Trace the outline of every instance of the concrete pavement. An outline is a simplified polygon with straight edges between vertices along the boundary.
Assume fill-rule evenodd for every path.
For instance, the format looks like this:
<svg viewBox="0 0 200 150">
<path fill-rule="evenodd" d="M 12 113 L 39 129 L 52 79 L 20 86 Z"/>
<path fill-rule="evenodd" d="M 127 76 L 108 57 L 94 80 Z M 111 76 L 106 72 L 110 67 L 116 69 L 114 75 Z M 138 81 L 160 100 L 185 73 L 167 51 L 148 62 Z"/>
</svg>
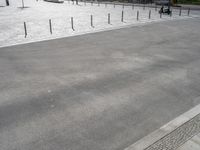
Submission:
<svg viewBox="0 0 200 150">
<path fill-rule="evenodd" d="M 200 23 L 199 19 L 189 19 L 169 22 L 156 23 L 147 25 L 85 35 L 55 40 L 34 43 L 10 47 L 0 48 L 0 147 L 4 150 L 53 150 L 57 149 L 62 150 L 121 150 L 140 139 L 191 108 L 200 103 L 199 92 L 200 94 L 200 71 L 199 67 L 200 63 Z"/>
</svg>

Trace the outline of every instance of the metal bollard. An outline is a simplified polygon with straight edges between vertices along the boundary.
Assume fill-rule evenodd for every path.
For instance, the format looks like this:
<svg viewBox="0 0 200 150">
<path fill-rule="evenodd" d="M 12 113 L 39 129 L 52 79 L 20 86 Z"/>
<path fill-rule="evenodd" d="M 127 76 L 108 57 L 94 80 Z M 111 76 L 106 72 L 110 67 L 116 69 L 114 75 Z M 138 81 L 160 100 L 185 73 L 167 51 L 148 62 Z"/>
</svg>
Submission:
<svg viewBox="0 0 200 150">
<path fill-rule="evenodd" d="M 151 19 L 151 10 L 149 10 L 149 19 Z"/>
<path fill-rule="evenodd" d="M 111 24 L 110 19 L 110 13 L 108 13 L 108 24 Z"/>
<path fill-rule="evenodd" d="M 49 19 L 49 22 L 50 32 L 52 35 L 52 26 L 51 19 Z"/>
<path fill-rule="evenodd" d="M 27 37 L 27 33 L 26 22 L 24 22 L 24 29 L 25 33 L 24 31 L 25 35 L 25 39 Z"/>
<path fill-rule="evenodd" d="M 137 11 L 137 20 L 139 20 L 139 11 Z"/>
<path fill-rule="evenodd" d="M 124 8 L 124 3 L 122 6 L 123 10 Z"/>
<path fill-rule="evenodd" d="M 75 31 L 74 26 L 73 17 L 71 17 L 71 26 L 73 31 Z"/>
<path fill-rule="evenodd" d="M 181 16 L 182 8 L 180 6 L 179 15 L 180 16 Z"/>
<path fill-rule="evenodd" d="M 24 4 L 24 0 L 22 0 L 22 8 L 25 8 Z"/>
<path fill-rule="evenodd" d="M 121 22 L 124 22 L 124 11 L 122 11 L 121 18 Z"/>
<path fill-rule="evenodd" d="M 115 7 L 115 2 L 113 5 L 114 9 Z"/>
<path fill-rule="evenodd" d="M 160 18 L 162 18 L 162 13 L 160 13 Z"/>
<path fill-rule="evenodd" d="M 91 15 L 90 19 L 91 17 L 91 27 L 95 28 L 94 27 L 93 22 L 93 15 Z"/>
<path fill-rule="evenodd" d="M 190 13 L 190 7 L 188 10 L 188 17 Z"/>
</svg>

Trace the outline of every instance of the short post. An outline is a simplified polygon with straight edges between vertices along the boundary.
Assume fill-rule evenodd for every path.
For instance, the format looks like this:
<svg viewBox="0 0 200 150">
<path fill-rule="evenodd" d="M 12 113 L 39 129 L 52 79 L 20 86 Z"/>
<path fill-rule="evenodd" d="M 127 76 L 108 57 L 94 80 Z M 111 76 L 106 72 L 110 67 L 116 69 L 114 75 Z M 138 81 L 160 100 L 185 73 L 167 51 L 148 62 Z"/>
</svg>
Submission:
<svg viewBox="0 0 200 150">
<path fill-rule="evenodd" d="M 108 13 L 108 24 L 111 24 L 110 19 L 110 13 Z"/>
<path fill-rule="evenodd" d="M 180 16 L 181 16 L 182 8 L 180 6 L 179 15 Z"/>
<path fill-rule="evenodd" d="M 49 24 L 50 32 L 52 35 L 52 26 L 51 19 L 49 19 Z"/>
<path fill-rule="evenodd" d="M 71 17 L 71 26 L 73 31 L 75 31 L 74 26 L 73 17 Z"/>
<path fill-rule="evenodd" d="M 24 8 L 24 0 L 22 0 L 22 8 Z"/>
<path fill-rule="evenodd" d="M 93 22 L 93 15 L 91 15 L 91 27 L 95 28 L 94 27 Z"/>
<path fill-rule="evenodd" d="M 190 13 L 190 7 L 188 10 L 188 17 Z"/>
<path fill-rule="evenodd" d="M 6 6 L 9 6 L 10 4 L 9 0 L 4 1 L 6 2 Z"/>
<path fill-rule="evenodd" d="M 25 39 L 27 37 L 27 33 L 26 22 L 24 22 L 24 27 L 25 35 Z"/>
<path fill-rule="evenodd" d="M 122 6 L 123 10 L 124 8 L 124 3 Z"/>
<path fill-rule="evenodd" d="M 132 8 L 134 11 L 134 4 L 132 4 Z"/>
<path fill-rule="evenodd" d="M 151 10 L 149 10 L 149 19 L 151 19 Z"/>
<path fill-rule="evenodd" d="M 145 10 L 145 3 L 143 6 L 143 10 Z"/>
<path fill-rule="evenodd" d="M 172 11 L 171 9 L 170 17 L 172 17 Z"/>
<path fill-rule="evenodd" d="M 160 18 L 162 18 L 162 13 L 160 13 Z"/>
<path fill-rule="evenodd" d="M 139 11 L 137 11 L 137 20 L 139 20 Z"/>
<path fill-rule="evenodd" d="M 115 7 L 115 2 L 113 5 L 114 9 Z"/>
<path fill-rule="evenodd" d="M 124 22 L 124 11 L 122 11 L 121 18 L 121 22 Z"/>
</svg>

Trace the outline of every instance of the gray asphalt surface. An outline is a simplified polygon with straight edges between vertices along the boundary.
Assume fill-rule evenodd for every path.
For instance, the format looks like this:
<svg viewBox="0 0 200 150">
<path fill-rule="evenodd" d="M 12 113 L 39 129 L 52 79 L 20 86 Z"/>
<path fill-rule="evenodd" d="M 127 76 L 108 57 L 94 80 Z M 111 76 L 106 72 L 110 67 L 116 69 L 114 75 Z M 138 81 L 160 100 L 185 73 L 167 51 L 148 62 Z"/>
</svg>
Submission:
<svg viewBox="0 0 200 150">
<path fill-rule="evenodd" d="M 191 108 L 200 102 L 200 19 L 195 19 L 191 19 L 150 24 L 145 26 L 134 27 L 73 37 L 2 48 L 0 48 L 0 150 L 122 150 L 128 146 Z"/>
</svg>

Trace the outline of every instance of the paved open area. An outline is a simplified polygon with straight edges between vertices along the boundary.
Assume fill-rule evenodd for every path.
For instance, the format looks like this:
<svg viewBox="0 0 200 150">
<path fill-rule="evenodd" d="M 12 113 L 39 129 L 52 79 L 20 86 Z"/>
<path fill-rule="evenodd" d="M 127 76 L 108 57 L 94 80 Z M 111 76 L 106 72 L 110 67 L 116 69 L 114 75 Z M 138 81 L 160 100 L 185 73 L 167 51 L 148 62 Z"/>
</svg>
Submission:
<svg viewBox="0 0 200 150">
<path fill-rule="evenodd" d="M 191 10 L 188 17 L 188 9 L 182 9 L 180 17 L 179 15 L 181 10 L 172 8 L 172 16 L 164 15 L 160 18 L 159 12 L 160 6 L 152 7 L 134 5 L 125 3 L 126 4 L 118 3 L 111 3 L 107 4 L 107 2 L 96 3 L 90 2 L 80 2 L 77 6 L 71 1 L 64 1 L 64 3 L 54 3 L 46 2 L 42 0 L 24 0 L 24 9 L 21 8 L 22 6 L 21 0 L 9 0 L 11 4 L 9 7 L 0 7 L 0 47 L 37 41 L 47 40 L 81 34 L 94 32 L 102 30 L 110 30 L 110 29 L 133 25 L 145 24 L 153 22 L 157 22 L 189 18 L 197 16 L 200 16 L 199 11 Z M 24 21 L 25 23 L 26 31 L 27 35 L 25 39 Z M 71 21 L 71 17 L 73 17 L 73 31 L 72 28 Z M 110 24 L 108 18 L 108 14 L 110 14 Z M 51 24 L 50 26 L 49 19 L 51 19 Z M 122 10 L 123 12 L 123 20 L 122 17 Z M 138 13 L 138 21 L 137 18 L 137 11 Z M 1 1 L 5 3 L 5 0 Z M 150 19 L 149 16 L 149 11 L 150 13 Z M 91 19 L 91 14 L 92 16 L 92 22 Z"/>
<path fill-rule="evenodd" d="M 122 150 L 130 145 L 196 105 L 200 103 L 200 27 L 200 19 L 190 19 L 180 20 L 150 24 L 143 26 L 133 27 L 72 37 L 9 47 L 0 48 L 0 149 L 5 150 L 116 150 Z"/>
</svg>

